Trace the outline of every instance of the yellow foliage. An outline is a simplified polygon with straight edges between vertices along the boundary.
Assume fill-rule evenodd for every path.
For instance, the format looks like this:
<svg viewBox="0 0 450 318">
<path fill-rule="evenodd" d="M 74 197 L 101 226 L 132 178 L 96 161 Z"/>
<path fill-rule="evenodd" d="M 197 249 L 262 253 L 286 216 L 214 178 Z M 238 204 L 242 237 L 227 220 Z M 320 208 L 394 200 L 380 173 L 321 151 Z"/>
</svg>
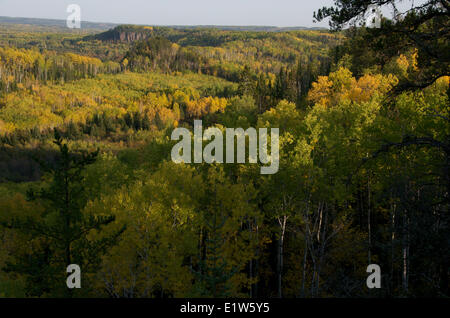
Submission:
<svg viewBox="0 0 450 318">
<path fill-rule="evenodd" d="M 357 103 L 367 102 L 376 96 L 385 94 L 394 86 L 399 82 L 396 77 L 392 75 L 385 76 L 380 74 L 374 75 L 367 74 L 358 79 L 356 79 L 348 69 L 341 67 L 337 71 L 332 73 L 328 76 L 322 76 L 318 78 L 318 81 L 312 84 L 312 88 L 308 95 L 308 101 L 312 104 L 319 104 L 326 107 L 334 106 L 346 100 Z"/>
<path fill-rule="evenodd" d="M 188 101 L 186 105 L 186 112 L 189 117 L 194 118 L 199 118 L 205 115 L 220 112 L 224 112 L 227 105 L 227 101 L 225 98 L 211 97 L 205 97 L 198 100 L 192 101 Z"/>
</svg>

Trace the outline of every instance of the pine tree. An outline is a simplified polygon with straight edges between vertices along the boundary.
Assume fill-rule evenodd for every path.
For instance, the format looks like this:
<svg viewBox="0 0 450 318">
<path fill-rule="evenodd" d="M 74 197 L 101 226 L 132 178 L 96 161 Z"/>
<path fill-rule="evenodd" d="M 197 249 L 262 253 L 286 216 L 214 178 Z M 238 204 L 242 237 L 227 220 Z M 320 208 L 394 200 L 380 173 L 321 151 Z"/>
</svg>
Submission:
<svg viewBox="0 0 450 318">
<path fill-rule="evenodd" d="M 90 241 L 87 237 L 92 230 L 99 230 L 116 219 L 111 215 L 97 216 L 84 211 L 88 196 L 85 190 L 84 177 L 83 173 L 86 167 L 94 163 L 99 151 L 80 155 L 71 154 L 67 145 L 63 141 L 56 129 L 54 143 L 59 147 L 59 157 L 55 167 L 50 168 L 42 164 L 51 176 L 51 180 L 47 186 L 37 191 L 30 189 L 27 194 L 28 200 L 36 202 L 45 208 L 45 212 L 38 217 L 23 219 L 14 219 L 8 222 L 1 222 L 6 227 L 30 234 L 36 242 L 40 243 L 38 247 L 31 251 L 29 255 L 23 255 L 17 258 L 15 264 L 8 264 L 6 271 L 24 274 L 27 280 L 28 292 L 29 296 L 61 296 L 72 297 L 72 291 L 65 286 L 66 280 L 66 269 L 68 265 L 73 264 L 79 265 L 83 274 L 91 272 L 99 265 L 99 256 L 104 253 L 106 248 L 112 245 L 124 229 L 119 230 L 108 237 L 95 241 Z M 87 291 L 88 287 L 82 290 Z"/>
<path fill-rule="evenodd" d="M 205 240 L 205 257 L 199 261 L 199 270 L 193 272 L 196 278 L 195 291 L 198 296 L 203 297 L 223 298 L 231 296 L 229 290 L 230 290 L 229 281 L 237 272 L 237 268 L 233 268 L 230 270 L 227 262 L 220 254 L 223 247 L 223 238 L 220 232 L 224 225 L 226 220 L 225 218 L 218 220 L 216 210 L 212 216 L 212 220 L 206 220 L 206 228 L 208 236 Z"/>
</svg>

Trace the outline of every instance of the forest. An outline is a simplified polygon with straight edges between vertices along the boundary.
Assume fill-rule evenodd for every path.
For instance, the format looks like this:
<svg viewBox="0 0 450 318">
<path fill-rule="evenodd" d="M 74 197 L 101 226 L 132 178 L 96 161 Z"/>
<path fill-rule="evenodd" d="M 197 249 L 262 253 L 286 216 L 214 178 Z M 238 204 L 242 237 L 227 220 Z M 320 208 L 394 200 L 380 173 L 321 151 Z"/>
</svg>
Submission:
<svg viewBox="0 0 450 318">
<path fill-rule="evenodd" d="M 91 25 L 88 29 L 72 30 L 56 25 L 33 25 L 34 21 L 0 20 L 0 297 L 125 298 L 383 298 L 450 297 L 450 193 L 449 162 L 450 25 L 448 0 L 428 0 L 394 19 L 383 18 L 379 29 L 356 23 L 371 3 L 394 5 L 399 1 L 367 1 L 337 0 L 338 6 L 318 8 L 313 17 L 318 21 L 330 19 L 330 30 L 264 27 L 170 27 L 127 25 Z M 173 130 L 180 127 L 192 130 L 195 120 L 202 119 L 204 127 L 229 128 L 280 128 L 280 170 L 274 175 L 260 175 L 261 164 L 175 163 L 171 160 Z M 82 273 L 82 289 L 68 289 L 66 267 L 78 263 Z M 381 289 L 369 289 L 366 284 L 368 265 L 377 263 L 381 269 Z"/>
</svg>

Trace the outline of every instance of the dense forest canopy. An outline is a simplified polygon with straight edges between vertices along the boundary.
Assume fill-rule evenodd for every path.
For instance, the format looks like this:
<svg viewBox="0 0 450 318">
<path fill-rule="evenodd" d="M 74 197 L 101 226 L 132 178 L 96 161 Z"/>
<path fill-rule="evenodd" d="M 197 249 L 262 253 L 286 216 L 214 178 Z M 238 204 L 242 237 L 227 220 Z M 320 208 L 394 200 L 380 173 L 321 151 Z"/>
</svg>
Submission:
<svg viewBox="0 0 450 318">
<path fill-rule="evenodd" d="M 320 9 L 315 16 L 318 21 L 329 17 L 334 31 L 266 28 L 115 26 L 107 30 L 103 28 L 69 31 L 53 25 L 37 26 L 0 21 L 0 297 L 415 297 L 449 297 L 450 242 L 449 219 L 449 33 L 448 0 L 431 0 L 407 12 L 401 19 L 383 19 L 378 30 L 361 26 L 345 27 L 374 4 L 394 4 L 398 1 L 367 1 L 337 0 L 334 7 Z M 176 127 L 192 130 L 194 119 L 202 119 L 204 127 L 228 128 L 280 128 L 280 162 L 278 174 L 261 177 L 258 164 L 174 164 L 170 154 L 174 143 L 169 136 Z M 77 263 L 83 272 L 83 289 L 68 290 L 66 286 L 66 266 Z M 382 271 L 382 289 L 367 289 L 367 265 L 378 264 Z"/>
</svg>

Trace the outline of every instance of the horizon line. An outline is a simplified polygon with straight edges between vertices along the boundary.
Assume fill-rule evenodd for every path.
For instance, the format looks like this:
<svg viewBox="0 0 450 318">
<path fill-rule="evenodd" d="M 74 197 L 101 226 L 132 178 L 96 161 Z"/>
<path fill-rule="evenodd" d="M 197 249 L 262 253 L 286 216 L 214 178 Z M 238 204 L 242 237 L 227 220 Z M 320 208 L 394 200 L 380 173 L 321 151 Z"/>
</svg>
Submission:
<svg viewBox="0 0 450 318">
<path fill-rule="evenodd" d="M 322 29 L 327 30 L 327 27 L 319 26 L 314 26 L 310 27 L 298 25 L 287 26 L 265 25 L 236 25 L 202 24 L 149 24 L 117 22 L 91 21 L 85 20 L 81 20 L 81 23 L 102 24 L 107 24 L 119 26 L 120 25 L 128 25 L 145 26 L 168 27 L 264 27 L 282 29 L 294 28 L 315 29 Z M 57 18 L 28 17 L 18 16 L 4 16 L 0 15 L 0 18 L 21 19 L 29 19 L 57 21 L 65 22 L 65 19 Z"/>
</svg>

